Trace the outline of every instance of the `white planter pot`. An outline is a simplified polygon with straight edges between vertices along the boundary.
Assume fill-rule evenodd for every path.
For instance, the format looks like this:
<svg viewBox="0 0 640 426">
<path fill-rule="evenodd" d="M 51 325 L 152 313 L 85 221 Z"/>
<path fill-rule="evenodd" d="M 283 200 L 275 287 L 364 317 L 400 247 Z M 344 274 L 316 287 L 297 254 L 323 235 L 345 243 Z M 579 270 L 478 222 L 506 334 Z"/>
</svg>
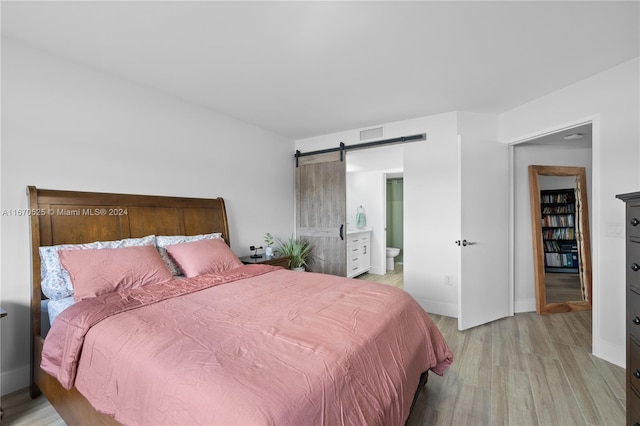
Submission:
<svg viewBox="0 0 640 426">
<path fill-rule="evenodd" d="M 265 255 L 268 257 L 273 257 L 274 253 L 273 248 L 272 246 L 266 246 L 265 249 Z"/>
</svg>

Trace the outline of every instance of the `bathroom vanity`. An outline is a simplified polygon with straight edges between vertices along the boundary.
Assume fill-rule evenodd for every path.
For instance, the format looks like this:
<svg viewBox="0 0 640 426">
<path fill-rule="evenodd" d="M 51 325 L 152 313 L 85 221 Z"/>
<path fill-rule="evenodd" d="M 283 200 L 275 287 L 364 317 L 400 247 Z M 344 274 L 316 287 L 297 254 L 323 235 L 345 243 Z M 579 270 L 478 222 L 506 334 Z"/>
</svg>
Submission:
<svg viewBox="0 0 640 426">
<path fill-rule="evenodd" d="M 371 240 L 371 231 L 365 230 L 353 230 L 347 232 L 347 277 L 353 277 L 368 272 L 371 268 L 371 248 L 370 244 Z"/>
</svg>

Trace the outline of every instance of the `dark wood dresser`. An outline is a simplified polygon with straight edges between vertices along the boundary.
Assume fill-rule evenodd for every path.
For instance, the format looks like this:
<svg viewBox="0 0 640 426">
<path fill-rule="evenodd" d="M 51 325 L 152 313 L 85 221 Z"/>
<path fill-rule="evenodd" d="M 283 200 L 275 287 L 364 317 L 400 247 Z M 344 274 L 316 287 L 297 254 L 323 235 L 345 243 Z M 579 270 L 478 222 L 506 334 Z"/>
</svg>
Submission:
<svg viewBox="0 0 640 426">
<path fill-rule="evenodd" d="M 627 352 L 626 361 L 627 383 L 626 387 L 627 399 L 627 424 L 633 426 L 640 426 L 640 192 L 616 195 L 617 197 L 626 203 L 626 310 L 627 316 L 626 329 L 627 339 L 626 346 Z"/>
</svg>

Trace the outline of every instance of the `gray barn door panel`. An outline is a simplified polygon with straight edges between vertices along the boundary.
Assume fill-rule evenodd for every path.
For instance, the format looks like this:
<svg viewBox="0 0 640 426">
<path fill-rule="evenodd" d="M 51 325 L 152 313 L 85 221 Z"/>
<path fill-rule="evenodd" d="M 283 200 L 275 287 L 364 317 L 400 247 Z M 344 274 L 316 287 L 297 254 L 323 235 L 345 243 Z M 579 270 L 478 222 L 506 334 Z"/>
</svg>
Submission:
<svg viewBox="0 0 640 426">
<path fill-rule="evenodd" d="M 299 157 L 296 172 L 297 198 L 297 237 L 310 241 L 313 247 L 313 258 L 306 269 L 310 271 L 342 276 L 346 276 L 346 162 L 340 160 L 340 151 Z"/>
</svg>

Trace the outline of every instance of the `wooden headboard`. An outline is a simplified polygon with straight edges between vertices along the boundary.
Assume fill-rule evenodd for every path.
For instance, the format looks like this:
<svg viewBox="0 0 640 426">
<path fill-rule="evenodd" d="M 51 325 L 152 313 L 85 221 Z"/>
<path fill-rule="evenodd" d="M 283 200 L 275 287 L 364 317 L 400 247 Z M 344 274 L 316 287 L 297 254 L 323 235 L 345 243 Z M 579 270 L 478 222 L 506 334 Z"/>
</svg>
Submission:
<svg viewBox="0 0 640 426">
<path fill-rule="evenodd" d="M 34 345 L 32 370 L 39 370 L 39 351 L 41 343 L 41 302 L 42 298 L 39 247 L 63 244 L 74 244 L 142 237 L 149 235 L 193 235 L 220 232 L 225 240 L 230 246 L 229 231 L 224 201 L 220 198 L 209 199 L 69 191 L 39 189 L 29 185 L 27 192 L 29 199 L 32 266 L 31 326 Z"/>
</svg>

